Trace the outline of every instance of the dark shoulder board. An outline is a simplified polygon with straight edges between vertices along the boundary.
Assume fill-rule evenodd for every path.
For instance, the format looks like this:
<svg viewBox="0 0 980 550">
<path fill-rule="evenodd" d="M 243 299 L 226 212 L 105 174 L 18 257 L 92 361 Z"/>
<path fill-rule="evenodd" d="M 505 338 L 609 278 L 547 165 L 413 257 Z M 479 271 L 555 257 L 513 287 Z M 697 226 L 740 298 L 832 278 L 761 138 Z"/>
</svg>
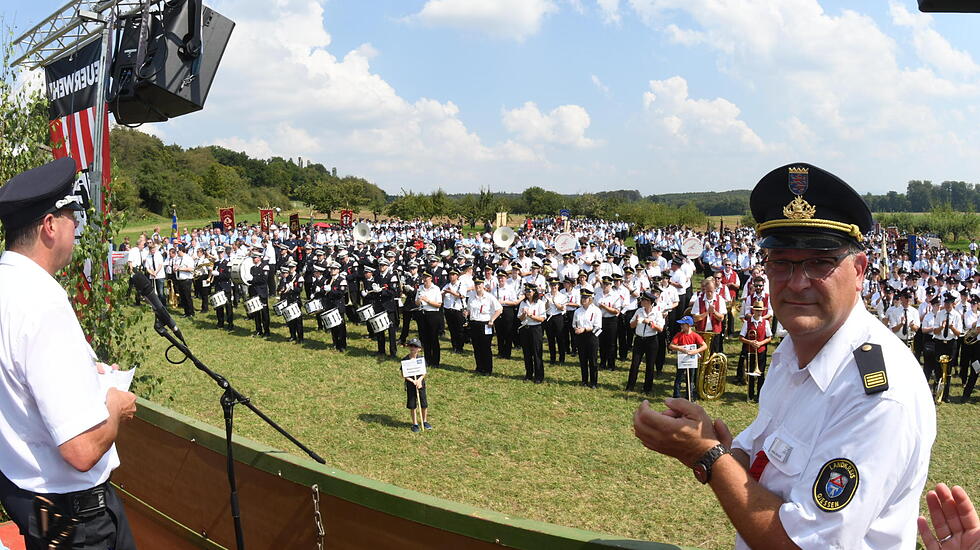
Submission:
<svg viewBox="0 0 980 550">
<path fill-rule="evenodd" d="M 864 343 L 853 352 L 866 394 L 872 394 L 884 391 L 889 388 L 885 365 L 880 345 L 868 343 Z"/>
</svg>

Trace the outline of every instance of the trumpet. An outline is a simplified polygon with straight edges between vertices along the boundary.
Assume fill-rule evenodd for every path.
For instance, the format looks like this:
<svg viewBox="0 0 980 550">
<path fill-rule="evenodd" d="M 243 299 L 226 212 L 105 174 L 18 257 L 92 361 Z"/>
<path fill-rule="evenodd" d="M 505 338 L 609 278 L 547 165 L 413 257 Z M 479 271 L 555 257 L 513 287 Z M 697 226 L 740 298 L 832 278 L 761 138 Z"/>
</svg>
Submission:
<svg viewBox="0 0 980 550">
<path fill-rule="evenodd" d="M 749 354 L 749 360 L 752 365 L 751 371 L 745 373 L 749 376 L 761 376 L 762 372 L 759 368 L 759 352 L 757 347 L 755 351 Z M 755 330 L 749 330 L 746 335 L 746 339 L 754 341 L 758 338 Z"/>
<path fill-rule="evenodd" d="M 698 332 L 704 340 L 707 347 L 699 359 L 697 378 L 697 386 L 699 395 L 706 400 L 715 400 L 720 398 L 725 391 L 728 358 L 722 353 L 710 353 L 713 340 L 717 335 L 713 332 Z"/>
</svg>

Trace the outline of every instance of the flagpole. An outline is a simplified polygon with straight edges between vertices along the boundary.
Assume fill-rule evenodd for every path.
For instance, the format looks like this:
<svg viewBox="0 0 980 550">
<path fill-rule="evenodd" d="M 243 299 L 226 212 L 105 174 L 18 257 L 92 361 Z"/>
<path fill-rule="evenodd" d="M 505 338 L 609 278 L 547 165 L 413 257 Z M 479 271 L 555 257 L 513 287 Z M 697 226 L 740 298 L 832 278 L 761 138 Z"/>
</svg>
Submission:
<svg viewBox="0 0 980 550">
<path fill-rule="evenodd" d="M 98 212 L 104 212 L 103 197 L 103 146 L 105 118 L 107 107 L 105 97 L 108 78 L 111 47 L 111 30 L 114 24 L 114 10 L 110 9 L 105 17 L 101 33 L 101 49 L 99 65 L 99 77 L 96 84 L 95 125 L 93 139 L 93 162 L 91 172 L 92 178 L 88 187 L 93 208 Z"/>
</svg>

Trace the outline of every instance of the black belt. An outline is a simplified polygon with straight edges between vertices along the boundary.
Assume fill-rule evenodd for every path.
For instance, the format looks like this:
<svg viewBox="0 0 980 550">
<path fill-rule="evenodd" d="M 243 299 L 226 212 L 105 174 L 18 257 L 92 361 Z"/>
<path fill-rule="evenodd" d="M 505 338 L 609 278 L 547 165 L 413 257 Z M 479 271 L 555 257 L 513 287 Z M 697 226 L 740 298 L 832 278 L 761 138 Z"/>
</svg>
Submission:
<svg viewBox="0 0 980 550">
<path fill-rule="evenodd" d="M 50 501 L 58 510 L 75 518 L 84 519 L 96 516 L 106 510 L 107 504 L 108 481 L 89 489 L 75 492 L 60 494 L 54 494 L 36 493 L 36 496 L 43 497 Z"/>
</svg>

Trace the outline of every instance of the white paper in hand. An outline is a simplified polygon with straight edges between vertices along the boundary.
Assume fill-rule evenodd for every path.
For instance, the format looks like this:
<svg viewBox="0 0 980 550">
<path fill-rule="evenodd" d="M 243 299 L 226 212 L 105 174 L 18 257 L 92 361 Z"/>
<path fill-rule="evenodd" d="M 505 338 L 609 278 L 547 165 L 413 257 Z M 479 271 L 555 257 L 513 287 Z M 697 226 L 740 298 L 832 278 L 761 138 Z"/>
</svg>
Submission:
<svg viewBox="0 0 980 550">
<path fill-rule="evenodd" d="M 107 393 L 108 389 L 113 387 L 121 391 L 129 391 L 136 369 L 134 368 L 126 371 L 120 370 L 108 370 L 106 373 L 98 375 L 101 390 L 103 394 Z"/>
</svg>

